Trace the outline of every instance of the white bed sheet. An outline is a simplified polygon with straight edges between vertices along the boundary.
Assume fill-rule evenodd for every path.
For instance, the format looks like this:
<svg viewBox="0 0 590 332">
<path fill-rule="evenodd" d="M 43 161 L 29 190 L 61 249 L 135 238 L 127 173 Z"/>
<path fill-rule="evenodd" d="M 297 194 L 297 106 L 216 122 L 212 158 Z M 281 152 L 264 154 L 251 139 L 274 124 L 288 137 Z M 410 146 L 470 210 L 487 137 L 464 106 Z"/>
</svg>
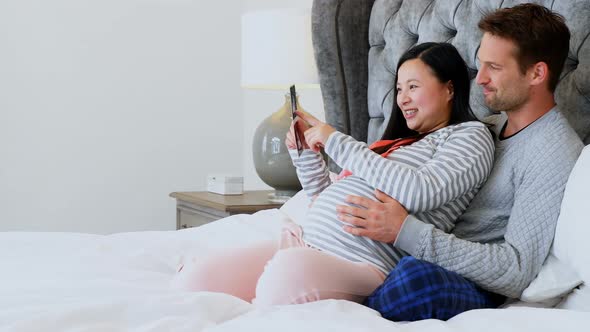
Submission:
<svg viewBox="0 0 590 332">
<path fill-rule="evenodd" d="M 0 261 L 2 265 L 0 289 L 0 331 L 268 331 L 442 331 L 586 331 L 590 323 L 590 313 L 552 309 L 529 308 L 516 306 L 506 310 L 474 310 L 458 316 L 447 322 L 432 320 L 410 323 L 394 323 L 381 318 L 378 313 L 360 305 L 345 301 L 323 301 L 301 305 L 260 308 L 228 295 L 213 293 L 192 293 L 172 290 L 170 282 L 180 262 L 185 259 L 198 259 L 211 250 L 232 246 L 239 247 L 262 239 L 277 238 L 281 220 L 284 216 L 280 210 L 266 210 L 251 216 L 245 215 L 233 216 L 201 227 L 179 231 L 122 233 L 105 236 L 73 233 L 24 233 L 14 232 L 0 233 Z"/>
</svg>

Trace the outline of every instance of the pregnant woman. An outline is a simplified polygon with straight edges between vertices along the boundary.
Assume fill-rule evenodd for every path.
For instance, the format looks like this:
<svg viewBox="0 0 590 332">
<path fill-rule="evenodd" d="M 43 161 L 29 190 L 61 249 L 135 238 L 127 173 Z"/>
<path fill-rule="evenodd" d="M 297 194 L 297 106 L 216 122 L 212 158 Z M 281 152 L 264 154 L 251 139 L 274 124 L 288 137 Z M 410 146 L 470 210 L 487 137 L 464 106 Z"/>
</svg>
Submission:
<svg viewBox="0 0 590 332">
<path fill-rule="evenodd" d="M 304 226 L 285 219 L 281 239 L 244 248 L 222 251 L 181 267 L 175 279 L 177 287 L 190 290 L 224 292 L 261 305 L 302 303 L 324 299 L 342 299 L 361 302 L 376 289 L 405 254 L 390 244 L 352 235 L 342 229 L 347 225 L 339 221 L 336 206 L 346 204 L 346 197 L 352 194 L 376 199 L 374 193 L 376 189 L 396 199 L 413 214 L 448 232 L 487 178 L 493 163 L 494 146 L 491 134 L 484 124 L 476 120 L 469 107 L 469 78 L 465 63 L 455 48 L 448 43 L 425 43 L 413 47 L 403 54 L 398 63 L 395 88 L 392 92 L 396 102 L 382 139 L 369 146 L 300 111 L 287 136 L 286 142 L 304 190 L 313 201 Z M 320 153 L 321 148 L 344 170 L 335 182 L 331 181 L 328 170 Z M 302 142 L 305 149 L 298 157 L 294 137 L 295 125 L 303 134 Z"/>
</svg>

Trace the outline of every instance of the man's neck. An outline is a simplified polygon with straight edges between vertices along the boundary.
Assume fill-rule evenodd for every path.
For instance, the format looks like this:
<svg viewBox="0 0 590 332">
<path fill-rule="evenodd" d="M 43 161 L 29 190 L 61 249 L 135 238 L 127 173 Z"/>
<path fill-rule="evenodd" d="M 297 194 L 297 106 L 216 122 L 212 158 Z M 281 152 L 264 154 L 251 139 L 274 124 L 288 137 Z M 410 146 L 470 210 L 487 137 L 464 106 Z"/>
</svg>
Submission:
<svg viewBox="0 0 590 332">
<path fill-rule="evenodd" d="M 544 115 L 552 109 L 556 104 L 553 95 L 549 94 L 544 97 L 538 96 L 531 96 L 529 101 L 517 109 L 506 111 L 506 114 L 508 119 L 502 136 L 507 137 L 512 136 Z"/>
</svg>

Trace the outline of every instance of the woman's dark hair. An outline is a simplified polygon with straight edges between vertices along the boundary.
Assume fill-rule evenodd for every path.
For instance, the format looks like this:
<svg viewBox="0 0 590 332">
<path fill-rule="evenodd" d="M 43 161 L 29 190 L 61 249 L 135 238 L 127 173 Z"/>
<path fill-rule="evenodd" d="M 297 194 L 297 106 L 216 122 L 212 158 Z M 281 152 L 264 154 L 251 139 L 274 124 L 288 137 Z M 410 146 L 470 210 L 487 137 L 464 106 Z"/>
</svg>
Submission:
<svg viewBox="0 0 590 332">
<path fill-rule="evenodd" d="M 451 114 L 449 125 L 470 121 L 476 121 L 477 119 L 470 109 L 469 102 L 470 81 L 466 64 L 454 46 L 448 43 L 437 43 L 429 42 L 416 45 L 405 52 L 400 58 L 398 62 L 394 83 L 397 84 L 398 77 L 397 73 L 402 64 L 409 60 L 415 59 L 419 59 L 429 67 L 440 82 L 443 83 L 452 82 L 453 88 L 453 96 Z M 388 140 L 399 138 L 409 137 L 418 135 L 418 133 L 408 128 L 406 121 L 397 103 L 397 89 L 394 85 L 394 99 L 392 112 L 387 126 L 381 139 Z"/>
</svg>

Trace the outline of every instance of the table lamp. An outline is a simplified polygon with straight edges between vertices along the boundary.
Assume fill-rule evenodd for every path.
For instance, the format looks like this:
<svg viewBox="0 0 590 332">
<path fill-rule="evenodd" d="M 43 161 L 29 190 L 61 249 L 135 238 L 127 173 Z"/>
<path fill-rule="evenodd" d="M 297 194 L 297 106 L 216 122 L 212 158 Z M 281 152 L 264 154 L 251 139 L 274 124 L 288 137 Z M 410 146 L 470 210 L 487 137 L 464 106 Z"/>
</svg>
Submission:
<svg viewBox="0 0 590 332">
<path fill-rule="evenodd" d="M 309 10 L 297 9 L 279 9 L 246 12 L 242 17 L 242 87 L 252 89 L 282 90 L 286 93 L 283 105 L 274 113 L 268 117 L 257 127 L 253 139 L 253 156 L 256 172 L 263 182 L 275 189 L 268 199 L 275 202 L 284 202 L 302 188 L 284 142 L 291 123 L 291 116 L 289 86 L 295 85 L 298 91 L 307 88 L 319 88 L 317 72 L 311 39 L 311 16 Z M 297 109 L 301 109 L 297 99 Z"/>
</svg>

